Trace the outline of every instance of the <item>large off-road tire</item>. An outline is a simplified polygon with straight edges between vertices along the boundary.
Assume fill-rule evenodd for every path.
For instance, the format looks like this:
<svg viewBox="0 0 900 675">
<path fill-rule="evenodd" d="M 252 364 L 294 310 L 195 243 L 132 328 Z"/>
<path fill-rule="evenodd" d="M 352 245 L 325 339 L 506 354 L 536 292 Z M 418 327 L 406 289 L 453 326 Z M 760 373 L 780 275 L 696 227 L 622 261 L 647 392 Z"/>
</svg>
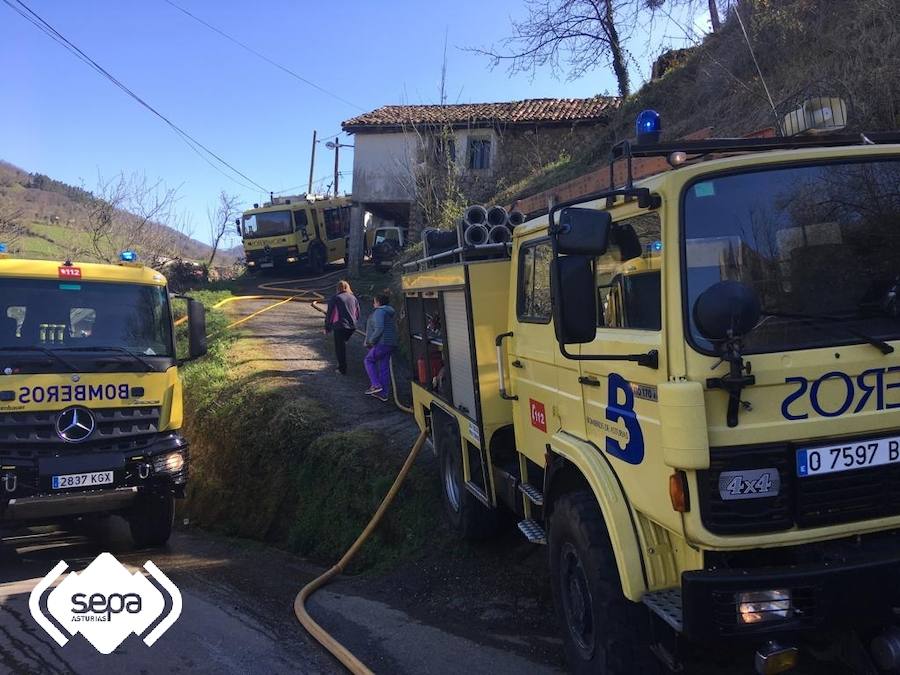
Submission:
<svg viewBox="0 0 900 675">
<path fill-rule="evenodd" d="M 171 535 L 174 519 L 174 497 L 170 494 L 151 494 L 140 498 L 128 515 L 128 519 L 133 540 L 137 548 L 155 547 L 165 545 Z"/>
<path fill-rule="evenodd" d="M 324 271 L 327 264 L 327 254 L 324 246 L 319 243 L 314 243 L 310 245 L 308 256 L 308 263 L 310 271 L 317 275 L 321 275 Z"/>
<path fill-rule="evenodd" d="M 628 674 L 655 675 L 661 672 L 659 661 L 650 651 L 650 623 L 647 608 L 624 598 L 613 550 L 600 510 L 593 495 L 585 490 L 562 495 L 554 505 L 549 524 L 549 543 L 551 589 L 563 633 L 565 650 L 572 672 L 581 675 L 623 675 Z"/>
<path fill-rule="evenodd" d="M 465 486 L 459 436 L 451 429 L 445 428 L 435 437 L 438 447 L 439 462 L 442 491 L 442 501 L 450 523 L 462 538 L 472 540 L 484 540 L 496 534 L 500 524 L 500 513 L 495 509 L 490 509 L 483 505 Z"/>
</svg>

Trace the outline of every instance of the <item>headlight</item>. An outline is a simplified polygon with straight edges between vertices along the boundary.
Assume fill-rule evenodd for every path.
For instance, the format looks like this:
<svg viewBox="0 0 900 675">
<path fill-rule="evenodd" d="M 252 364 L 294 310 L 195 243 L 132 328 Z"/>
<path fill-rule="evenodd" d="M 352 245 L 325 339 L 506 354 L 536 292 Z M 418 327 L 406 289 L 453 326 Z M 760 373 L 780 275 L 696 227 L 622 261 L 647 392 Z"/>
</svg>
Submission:
<svg viewBox="0 0 900 675">
<path fill-rule="evenodd" d="M 738 621 L 743 624 L 752 624 L 769 621 L 788 619 L 794 615 L 794 610 L 791 604 L 791 590 L 782 589 L 777 590 L 744 592 L 736 594 L 736 600 Z"/>
<path fill-rule="evenodd" d="M 154 469 L 156 473 L 167 473 L 172 474 L 180 472 L 184 468 L 185 462 L 182 452 L 172 452 L 167 454 L 158 456 L 153 458 Z"/>
</svg>

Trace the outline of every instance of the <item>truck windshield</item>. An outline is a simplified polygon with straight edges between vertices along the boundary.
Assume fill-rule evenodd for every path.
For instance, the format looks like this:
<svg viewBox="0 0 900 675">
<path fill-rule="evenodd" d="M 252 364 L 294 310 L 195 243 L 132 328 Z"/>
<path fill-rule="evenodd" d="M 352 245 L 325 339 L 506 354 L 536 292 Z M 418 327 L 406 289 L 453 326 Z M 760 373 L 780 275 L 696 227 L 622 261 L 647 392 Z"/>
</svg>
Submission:
<svg viewBox="0 0 900 675">
<path fill-rule="evenodd" d="M 46 350 L 57 352 L 65 361 L 73 363 L 87 359 L 119 360 L 134 368 L 125 350 L 159 366 L 165 366 L 156 359 L 172 360 L 173 352 L 171 317 L 166 289 L 160 286 L 91 282 L 0 278 L 0 361 L 5 361 L 15 355 L 15 360 L 47 359 Z"/>
<path fill-rule="evenodd" d="M 244 238 L 249 239 L 275 236 L 289 234 L 293 231 L 290 210 L 277 211 L 252 214 L 243 216 L 243 230 Z"/>
<path fill-rule="evenodd" d="M 686 299 L 688 311 L 703 291 L 720 280 L 737 280 L 755 289 L 763 306 L 764 318 L 744 341 L 744 352 L 770 352 L 863 342 L 860 334 L 883 340 L 900 339 L 900 159 L 881 161 L 858 161 L 778 168 L 701 179 L 688 185 L 683 198 L 686 274 Z M 699 335 L 689 310 L 689 337 L 703 351 L 712 351 L 712 345 Z"/>
</svg>

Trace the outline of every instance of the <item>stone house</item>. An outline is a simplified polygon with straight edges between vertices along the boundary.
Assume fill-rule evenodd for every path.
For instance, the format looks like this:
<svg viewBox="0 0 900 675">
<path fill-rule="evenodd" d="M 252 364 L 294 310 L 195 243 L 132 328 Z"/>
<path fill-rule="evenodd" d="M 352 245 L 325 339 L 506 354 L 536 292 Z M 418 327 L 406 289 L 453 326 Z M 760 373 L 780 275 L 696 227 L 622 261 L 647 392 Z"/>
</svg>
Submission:
<svg viewBox="0 0 900 675">
<path fill-rule="evenodd" d="M 343 131 L 354 136 L 353 195 L 355 216 L 369 226 L 376 226 L 386 221 L 411 228 L 414 232 L 429 224 L 424 185 L 432 186 L 426 179 L 446 170 L 452 170 L 456 184 L 468 203 L 482 202 L 501 189 L 584 145 L 592 135 L 603 132 L 619 102 L 616 97 L 596 97 L 585 99 L 530 99 L 510 102 L 440 105 L 388 105 L 342 122 Z"/>
</svg>

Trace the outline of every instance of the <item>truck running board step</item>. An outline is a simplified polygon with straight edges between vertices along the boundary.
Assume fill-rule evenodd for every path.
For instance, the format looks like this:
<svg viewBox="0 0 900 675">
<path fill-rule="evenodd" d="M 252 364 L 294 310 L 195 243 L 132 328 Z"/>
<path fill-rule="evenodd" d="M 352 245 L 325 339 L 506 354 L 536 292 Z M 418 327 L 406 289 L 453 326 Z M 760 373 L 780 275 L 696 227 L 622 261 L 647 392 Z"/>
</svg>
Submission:
<svg viewBox="0 0 900 675">
<path fill-rule="evenodd" d="M 683 623 L 682 618 L 682 597 L 680 588 L 672 588 L 651 592 L 644 594 L 642 601 L 646 605 L 657 615 L 677 632 L 681 632 Z"/>
<path fill-rule="evenodd" d="M 532 519 L 526 519 L 518 523 L 518 528 L 531 543 L 543 545 L 547 543 L 545 531 L 538 522 Z"/>
<path fill-rule="evenodd" d="M 535 506 L 543 506 L 544 498 L 542 492 L 530 484 L 526 483 L 519 483 L 518 488 Z"/>
</svg>

